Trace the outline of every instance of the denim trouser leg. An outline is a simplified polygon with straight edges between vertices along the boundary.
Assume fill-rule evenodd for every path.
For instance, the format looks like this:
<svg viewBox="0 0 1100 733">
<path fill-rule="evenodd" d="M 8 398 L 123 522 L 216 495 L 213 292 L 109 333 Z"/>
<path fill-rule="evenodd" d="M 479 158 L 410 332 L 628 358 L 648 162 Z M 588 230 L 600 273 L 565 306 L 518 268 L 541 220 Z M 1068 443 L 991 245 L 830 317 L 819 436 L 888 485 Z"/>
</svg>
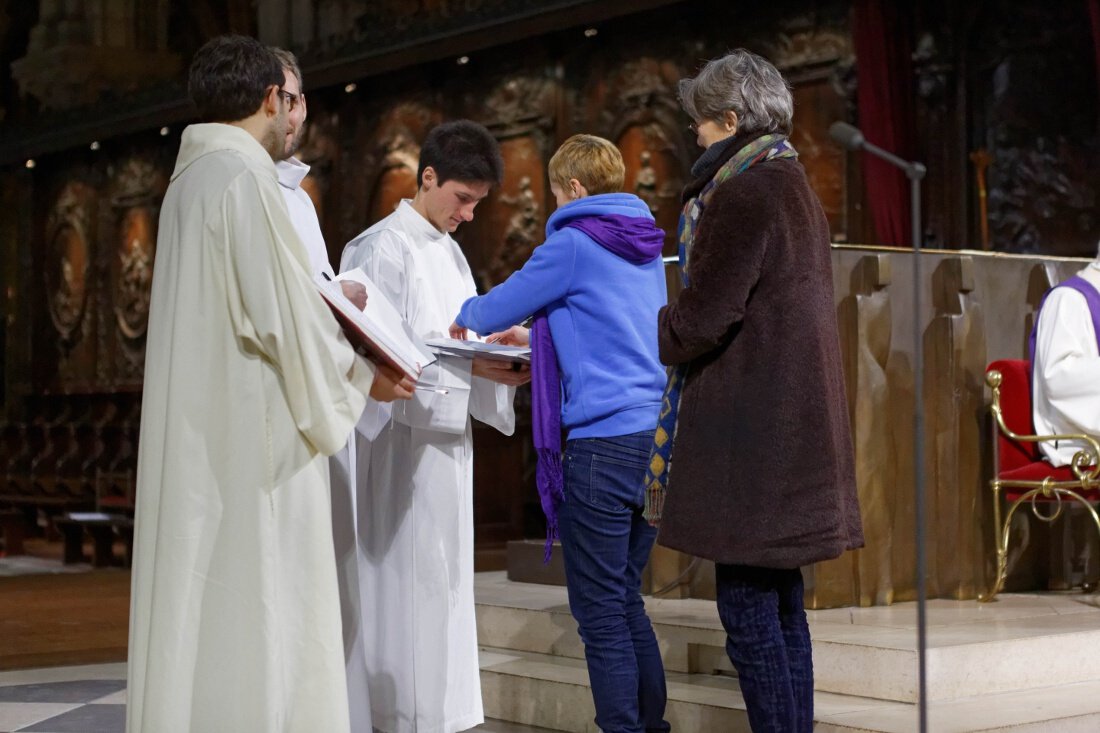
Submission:
<svg viewBox="0 0 1100 733">
<path fill-rule="evenodd" d="M 559 525 L 570 606 L 582 637 L 596 711 L 596 724 L 606 733 L 669 732 L 670 728 L 663 718 L 666 699 L 664 672 L 657 643 L 640 594 L 641 576 L 657 532 L 642 517 L 644 472 L 653 433 L 649 432 L 626 436 L 568 441 L 565 458 L 565 499 L 559 507 Z"/>
<path fill-rule="evenodd" d="M 753 733 L 808 733 L 813 727 L 813 674 L 810 635 L 803 604 L 803 580 L 799 569 L 784 570 L 717 564 L 716 569 L 717 603 L 720 617 L 727 634 L 727 652 L 738 673 Z"/>
</svg>

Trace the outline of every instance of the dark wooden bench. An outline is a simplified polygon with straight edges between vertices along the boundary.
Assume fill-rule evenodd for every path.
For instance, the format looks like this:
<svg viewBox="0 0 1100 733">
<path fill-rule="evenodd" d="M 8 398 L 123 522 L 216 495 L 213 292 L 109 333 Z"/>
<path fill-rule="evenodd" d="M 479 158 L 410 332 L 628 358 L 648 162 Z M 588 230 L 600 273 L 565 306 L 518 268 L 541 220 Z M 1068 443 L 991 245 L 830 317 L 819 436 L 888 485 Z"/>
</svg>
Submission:
<svg viewBox="0 0 1100 733">
<path fill-rule="evenodd" d="M 0 529 L 4 542 L 4 554 L 8 556 L 21 555 L 25 554 L 24 542 L 26 535 L 26 520 L 24 512 L 18 509 L 2 509 L 0 513 Z"/>
<path fill-rule="evenodd" d="M 130 567 L 132 559 L 134 520 L 129 516 L 94 512 L 96 513 L 69 513 L 54 518 L 54 524 L 62 536 L 64 545 L 63 554 L 63 563 L 68 564 L 86 562 L 83 548 L 85 532 L 92 537 L 93 545 L 92 566 L 97 567 L 108 567 L 120 564 L 124 567 Z M 114 553 L 114 544 L 117 537 L 125 543 L 124 556 L 117 562 Z"/>
</svg>

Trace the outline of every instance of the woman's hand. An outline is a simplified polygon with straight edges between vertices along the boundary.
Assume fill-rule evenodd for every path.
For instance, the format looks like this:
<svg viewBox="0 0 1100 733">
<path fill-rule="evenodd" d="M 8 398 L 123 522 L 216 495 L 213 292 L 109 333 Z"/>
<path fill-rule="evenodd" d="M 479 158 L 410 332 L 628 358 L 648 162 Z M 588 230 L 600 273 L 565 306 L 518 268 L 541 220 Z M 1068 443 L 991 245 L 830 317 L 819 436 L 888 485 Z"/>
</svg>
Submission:
<svg viewBox="0 0 1100 733">
<path fill-rule="evenodd" d="M 486 343 L 497 343 L 508 346 L 516 346 L 525 347 L 530 345 L 530 330 L 520 325 L 515 325 L 506 330 L 491 334 L 485 338 Z"/>
</svg>

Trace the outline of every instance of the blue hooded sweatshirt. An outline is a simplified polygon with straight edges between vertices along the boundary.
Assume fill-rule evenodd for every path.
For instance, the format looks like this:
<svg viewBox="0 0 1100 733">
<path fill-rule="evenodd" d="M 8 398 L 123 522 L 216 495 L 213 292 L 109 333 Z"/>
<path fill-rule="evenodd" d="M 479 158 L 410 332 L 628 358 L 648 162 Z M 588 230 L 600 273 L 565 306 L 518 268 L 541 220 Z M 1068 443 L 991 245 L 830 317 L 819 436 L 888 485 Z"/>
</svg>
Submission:
<svg viewBox="0 0 1100 733">
<path fill-rule="evenodd" d="M 599 226 L 588 229 L 598 236 L 625 239 L 634 236 L 629 226 L 616 226 L 616 218 L 653 218 L 646 203 L 632 194 L 616 193 L 588 196 L 558 208 L 546 224 L 547 241 L 537 247 L 525 265 L 485 295 L 466 300 L 456 323 L 482 335 L 506 329 L 546 307 L 551 336 L 557 353 L 563 388 L 561 419 L 570 439 L 620 436 L 655 429 L 667 373 L 658 358 L 657 314 L 667 301 L 664 266 L 660 257 L 637 265 L 607 249 L 578 228 L 566 225 L 579 219 L 601 217 Z"/>
</svg>

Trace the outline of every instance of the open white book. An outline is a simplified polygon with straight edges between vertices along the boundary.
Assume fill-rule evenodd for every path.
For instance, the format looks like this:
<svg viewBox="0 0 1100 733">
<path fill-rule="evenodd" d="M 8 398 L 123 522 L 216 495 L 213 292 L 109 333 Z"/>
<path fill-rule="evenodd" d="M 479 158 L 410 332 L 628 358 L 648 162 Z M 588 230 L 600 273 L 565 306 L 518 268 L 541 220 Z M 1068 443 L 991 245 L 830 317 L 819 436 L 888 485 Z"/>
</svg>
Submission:
<svg viewBox="0 0 1100 733">
<path fill-rule="evenodd" d="M 436 338 L 427 340 L 426 344 L 438 354 L 468 358 L 483 358 L 489 360 L 508 362 L 522 364 L 530 364 L 532 350 L 528 347 L 509 346 L 500 344 L 444 338 Z"/>
<path fill-rule="evenodd" d="M 335 282 L 319 275 L 315 279 L 317 288 L 342 326 L 345 334 L 356 350 L 377 363 L 385 364 L 416 381 L 424 367 L 434 362 L 436 358 L 375 284 L 360 269 L 356 268 L 338 276 Z M 363 284 L 367 292 L 367 306 L 361 311 L 343 294 L 340 283 L 343 279 Z"/>
</svg>

